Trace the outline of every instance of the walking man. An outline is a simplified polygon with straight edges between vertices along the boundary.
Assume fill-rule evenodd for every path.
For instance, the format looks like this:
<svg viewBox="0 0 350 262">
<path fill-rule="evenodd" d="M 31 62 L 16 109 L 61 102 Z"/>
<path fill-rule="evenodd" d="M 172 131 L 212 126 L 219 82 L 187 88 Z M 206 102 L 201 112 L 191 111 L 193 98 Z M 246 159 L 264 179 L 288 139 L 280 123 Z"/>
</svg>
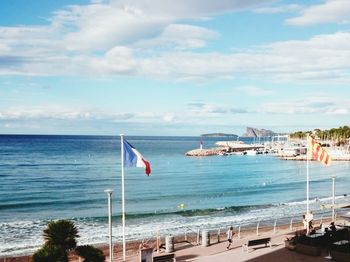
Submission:
<svg viewBox="0 0 350 262">
<path fill-rule="evenodd" d="M 232 225 L 227 232 L 227 236 L 228 244 L 227 249 L 229 249 L 231 244 L 232 244 L 232 239 L 234 234 Z"/>
</svg>

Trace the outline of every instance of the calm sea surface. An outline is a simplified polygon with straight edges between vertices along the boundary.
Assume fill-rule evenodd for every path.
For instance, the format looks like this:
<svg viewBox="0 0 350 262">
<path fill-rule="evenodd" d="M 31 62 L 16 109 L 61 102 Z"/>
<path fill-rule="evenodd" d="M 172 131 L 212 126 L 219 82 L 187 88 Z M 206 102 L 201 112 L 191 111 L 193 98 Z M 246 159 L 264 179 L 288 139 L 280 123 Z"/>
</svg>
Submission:
<svg viewBox="0 0 350 262">
<path fill-rule="evenodd" d="M 129 168 L 125 170 L 127 226 L 127 240 L 138 239 L 154 236 L 157 229 L 161 234 L 174 233 L 182 233 L 189 229 L 224 227 L 228 225 L 242 226 L 266 220 L 299 218 L 305 209 L 305 184 L 306 162 L 288 161 L 281 160 L 271 155 L 237 156 L 185 157 L 184 153 L 199 146 L 200 137 L 125 137 L 151 163 L 152 173 L 148 178 L 142 168 Z M 109 188 L 113 189 L 113 228 L 116 242 L 121 240 L 121 189 L 120 138 L 103 136 L 24 136 L 1 135 L 0 140 L 0 255 L 20 254 L 33 251 L 43 243 L 42 231 L 51 219 L 72 219 L 79 226 L 80 234 L 79 244 L 88 243 L 107 243 L 107 197 L 103 190 Z M 310 165 L 310 194 L 312 201 L 312 210 L 320 216 L 320 204 L 329 203 L 331 194 L 331 175 L 336 175 L 336 193 L 338 203 L 350 200 L 343 194 L 349 194 L 350 182 L 350 166 L 348 162 L 335 162 L 329 168 L 313 161 Z M 204 142 L 204 147 L 213 147 L 215 142 L 223 139 L 207 138 Z M 183 202 L 185 209 L 178 209 Z"/>
</svg>

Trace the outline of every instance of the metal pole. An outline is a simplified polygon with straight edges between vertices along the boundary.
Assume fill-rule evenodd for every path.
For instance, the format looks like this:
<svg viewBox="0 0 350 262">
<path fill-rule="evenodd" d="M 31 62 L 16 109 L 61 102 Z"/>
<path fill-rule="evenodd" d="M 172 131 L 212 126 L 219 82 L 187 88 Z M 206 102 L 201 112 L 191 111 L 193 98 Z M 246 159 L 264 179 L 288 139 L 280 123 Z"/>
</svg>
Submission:
<svg viewBox="0 0 350 262">
<path fill-rule="evenodd" d="M 294 230 L 293 229 L 293 218 L 291 218 L 290 225 L 290 231 Z"/>
<path fill-rule="evenodd" d="M 200 229 L 198 229 L 197 234 L 197 245 L 199 245 L 200 239 Z"/>
<path fill-rule="evenodd" d="M 159 255 L 160 249 L 159 251 L 160 244 L 159 229 L 157 231 L 156 242 L 157 248 L 157 252 Z"/>
<path fill-rule="evenodd" d="M 256 235 L 259 235 L 259 227 L 260 221 L 258 221 L 256 229 Z"/>
<path fill-rule="evenodd" d="M 306 194 L 307 210 L 306 214 L 307 218 L 307 234 L 309 234 L 309 220 L 308 222 L 309 216 L 309 184 L 309 156 L 311 156 L 311 152 L 308 151 L 310 150 L 309 143 L 309 134 L 307 134 L 307 141 L 308 145 L 307 150 L 307 176 L 306 181 L 307 179 L 306 190 Z"/>
<path fill-rule="evenodd" d="M 277 219 L 276 217 L 274 224 L 274 228 L 273 230 L 275 235 L 276 232 L 276 229 Z"/>
<path fill-rule="evenodd" d="M 113 190 L 109 189 L 103 191 L 108 194 L 108 212 L 109 230 L 109 261 L 112 262 L 113 260 L 113 251 L 112 234 L 112 207 L 111 198 Z"/>
<path fill-rule="evenodd" d="M 336 176 L 332 176 L 332 222 L 336 221 L 335 220 L 335 180 Z"/>
<path fill-rule="evenodd" d="M 121 140 L 121 162 L 122 180 L 122 226 L 123 244 L 123 261 L 127 260 L 126 259 L 126 251 L 125 232 L 125 198 L 124 179 L 124 147 L 123 138 L 123 134 L 120 134 Z"/>
<path fill-rule="evenodd" d="M 240 235 L 241 231 L 241 226 L 239 226 L 238 231 L 238 236 L 237 236 L 239 240 L 241 237 Z"/>
</svg>

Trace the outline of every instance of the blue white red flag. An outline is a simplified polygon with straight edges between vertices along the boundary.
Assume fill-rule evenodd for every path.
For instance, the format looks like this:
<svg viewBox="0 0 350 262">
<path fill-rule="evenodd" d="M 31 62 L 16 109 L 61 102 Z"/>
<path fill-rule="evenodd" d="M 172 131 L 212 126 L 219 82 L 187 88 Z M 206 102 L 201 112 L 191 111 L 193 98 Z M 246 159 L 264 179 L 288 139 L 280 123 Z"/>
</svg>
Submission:
<svg viewBox="0 0 350 262">
<path fill-rule="evenodd" d="M 146 173 L 148 177 L 151 172 L 150 164 L 131 144 L 124 139 L 123 138 L 124 156 L 124 167 L 141 167 L 145 168 L 145 173 Z"/>
</svg>

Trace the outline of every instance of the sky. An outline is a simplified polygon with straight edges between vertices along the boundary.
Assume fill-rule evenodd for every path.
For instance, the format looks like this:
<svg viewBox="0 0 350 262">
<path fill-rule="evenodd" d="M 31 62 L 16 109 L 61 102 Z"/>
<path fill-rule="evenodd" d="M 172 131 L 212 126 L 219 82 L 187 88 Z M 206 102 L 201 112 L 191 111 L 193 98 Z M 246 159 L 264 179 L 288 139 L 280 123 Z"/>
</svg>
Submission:
<svg viewBox="0 0 350 262">
<path fill-rule="evenodd" d="M 268 129 L 278 132 L 288 132 L 318 128 L 325 129 L 350 124 L 350 0 L 312 0 L 306 1 L 262 0 L 89 0 L 54 1 L 38 0 L 12 0 L 0 2 L 0 134 L 42 134 L 125 135 L 199 135 L 205 133 L 221 132 L 241 135 L 247 126 Z"/>
</svg>

